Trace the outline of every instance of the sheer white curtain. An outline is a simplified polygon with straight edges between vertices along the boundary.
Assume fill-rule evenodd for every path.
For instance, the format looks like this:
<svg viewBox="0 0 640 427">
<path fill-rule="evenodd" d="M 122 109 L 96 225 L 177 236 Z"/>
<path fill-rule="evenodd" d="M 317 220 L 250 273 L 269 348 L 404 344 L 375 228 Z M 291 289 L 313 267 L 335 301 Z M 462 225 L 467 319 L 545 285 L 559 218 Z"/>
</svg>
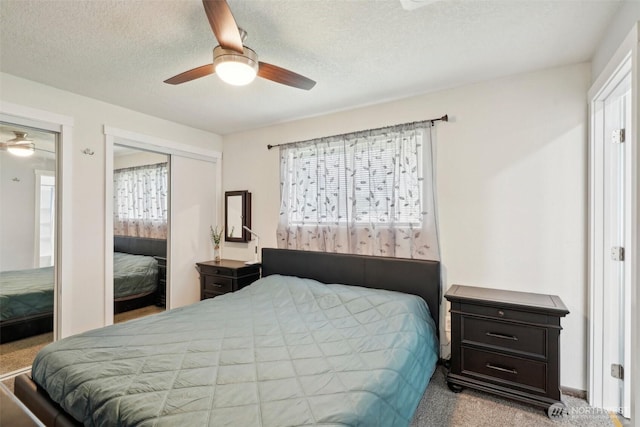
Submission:
<svg viewBox="0 0 640 427">
<path fill-rule="evenodd" d="M 168 184 L 167 163 L 158 164 L 114 170 L 114 234 L 118 235 L 166 239 L 167 235 L 167 190 Z"/>
<path fill-rule="evenodd" d="M 436 225 L 431 133 L 432 123 L 427 121 L 280 146 L 281 206 L 277 235 L 280 248 L 426 259 L 440 259 Z"/>
</svg>

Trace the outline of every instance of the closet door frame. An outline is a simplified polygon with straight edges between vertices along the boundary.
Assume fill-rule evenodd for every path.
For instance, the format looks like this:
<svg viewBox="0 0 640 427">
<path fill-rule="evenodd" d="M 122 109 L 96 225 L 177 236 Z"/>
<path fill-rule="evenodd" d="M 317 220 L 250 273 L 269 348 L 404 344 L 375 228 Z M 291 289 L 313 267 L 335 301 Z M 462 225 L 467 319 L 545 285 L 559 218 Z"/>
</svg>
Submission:
<svg viewBox="0 0 640 427">
<path fill-rule="evenodd" d="M 63 307 L 71 305 L 71 293 L 63 293 L 64 284 L 70 283 L 73 269 L 72 242 L 72 231 L 73 227 L 72 212 L 72 154 L 74 121 L 72 117 L 0 100 L 0 119 L 12 123 L 58 132 L 56 151 L 56 196 L 59 200 L 56 204 L 56 236 L 55 251 L 54 310 L 53 341 L 70 334 L 66 331 L 71 330 L 70 316 L 65 317 Z"/>
<path fill-rule="evenodd" d="M 172 157 L 176 156 L 216 163 L 216 173 L 215 198 L 217 205 L 215 214 L 217 219 L 222 217 L 222 174 L 221 165 L 222 153 L 215 150 L 210 150 L 148 135 L 133 132 L 105 125 L 104 129 L 105 141 L 105 233 L 105 287 L 104 291 L 105 305 L 104 326 L 113 324 L 113 287 L 106 284 L 113 283 L 113 150 L 115 144 L 169 155 L 169 165 L 171 170 Z M 167 287 L 171 290 L 171 259 L 170 261 L 172 233 L 169 226 L 167 238 Z M 170 292 L 167 292 L 166 309 L 173 308 Z M 171 194 L 168 219 L 171 224 L 173 208 Z M 174 175 L 171 171 L 169 185 L 171 189 Z"/>
</svg>

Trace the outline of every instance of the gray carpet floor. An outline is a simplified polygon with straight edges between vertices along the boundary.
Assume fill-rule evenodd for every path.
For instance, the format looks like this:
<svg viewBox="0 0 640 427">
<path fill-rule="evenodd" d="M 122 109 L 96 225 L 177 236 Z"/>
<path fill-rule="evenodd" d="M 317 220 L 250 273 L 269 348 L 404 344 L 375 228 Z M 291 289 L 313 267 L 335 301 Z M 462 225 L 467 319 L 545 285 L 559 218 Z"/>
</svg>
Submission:
<svg viewBox="0 0 640 427">
<path fill-rule="evenodd" d="M 601 412 L 589 406 L 585 400 L 569 396 L 563 396 L 564 403 L 568 406 L 568 414 L 560 420 L 550 420 L 542 409 L 522 404 L 485 393 L 465 388 L 461 393 L 453 393 L 445 383 L 446 369 L 442 366 L 438 366 L 416 411 L 411 427 L 494 427 L 503 426 L 536 427 L 551 426 L 555 427 L 566 426 L 595 427 L 614 426 L 618 427 L 628 424 L 625 420 L 615 415 Z"/>
</svg>

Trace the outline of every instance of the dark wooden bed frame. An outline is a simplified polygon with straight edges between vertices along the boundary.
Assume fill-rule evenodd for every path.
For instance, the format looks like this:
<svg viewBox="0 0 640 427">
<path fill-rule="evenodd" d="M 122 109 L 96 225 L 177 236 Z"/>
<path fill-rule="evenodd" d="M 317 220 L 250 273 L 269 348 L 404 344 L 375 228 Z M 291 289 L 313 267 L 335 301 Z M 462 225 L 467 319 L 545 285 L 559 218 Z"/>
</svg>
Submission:
<svg viewBox="0 0 640 427">
<path fill-rule="evenodd" d="M 8 319 L 0 322 L 0 344 L 4 344 L 25 338 L 50 332 L 53 330 L 53 312 L 47 312 L 16 318 L 18 319 Z"/>
<path fill-rule="evenodd" d="M 426 301 L 437 327 L 438 324 L 441 296 L 440 263 L 436 261 L 427 261 L 406 259 L 301 251 L 264 248 L 262 252 L 262 277 L 274 274 L 288 275 L 315 279 L 324 283 L 337 283 L 398 291 L 418 295 Z M 28 374 L 22 374 L 15 378 L 15 395 L 47 426 L 80 426 L 80 423 L 76 421 L 48 397 L 47 393 L 34 383 Z"/>
<path fill-rule="evenodd" d="M 48 312 L 7 320 L 0 322 L 0 343 L 6 343 L 53 331 L 53 312 Z M 140 255 L 154 256 L 166 258 L 167 250 L 167 241 L 160 239 L 140 238 L 136 237 L 114 236 L 114 251 Z M 159 300 L 158 291 L 131 296 L 114 300 L 114 313 L 120 313 L 154 304 Z"/>
<path fill-rule="evenodd" d="M 262 248 L 262 277 L 277 274 L 301 277 L 314 279 L 327 284 L 336 283 L 397 291 L 420 296 L 425 300 L 436 324 L 436 330 L 439 331 L 439 312 L 442 295 L 440 280 L 440 263 L 436 261 L 430 261 L 410 259 L 356 255 L 280 249 Z"/>
</svg>

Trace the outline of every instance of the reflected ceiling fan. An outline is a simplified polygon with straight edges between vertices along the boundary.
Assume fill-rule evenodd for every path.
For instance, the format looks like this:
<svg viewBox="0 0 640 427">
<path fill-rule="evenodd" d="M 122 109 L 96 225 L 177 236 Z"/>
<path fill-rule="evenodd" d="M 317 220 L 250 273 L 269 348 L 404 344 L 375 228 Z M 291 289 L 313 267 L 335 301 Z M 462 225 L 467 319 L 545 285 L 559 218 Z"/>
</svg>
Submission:
<svg viewBox="0 0 640 427">
<path fill-rule="evenodd" d="M 44 149 L 40 143 L 38 147 L 33 139 L 27 137 L 28 133 L 23 131 L 10 130 L 15 136 L 15 137 L 5 142 L 0 142 L 0 152 L 4 151 L 16 156 L 23 157 L 27 157 L 33 155 L 36 151 L 55 154 L 55 151 Z M 0 131 L 8 130 L 8 129 L 0 127 Z"/>
<path fill-rule="evenodd" d="M 256 52 L 242 44 L 246 36 L 246 32 L 238 27 L 228 5 L 225 0 L 203 0 L 204 9 L 214 34 L 219 44 L 213 51 L 213 63 L 194 68 L 165 80 L 165 83 L 176 85 L 215 73 L 226 83 L 239 86 L 248 84 L 258 76 L 282 84 L 301 89 L 309 90 L 315 86 L 315 81 L 286 69 L 267 63 L 259 61 Z"/>
<path fill-rule="evenodd" d="M 0 143 L 0 147 L 3 151 L 7 150 L 6 151 L 14 155 L 21 157 L 27 157 L 33 155 L 36 149 L 33 140 L 27 138 L 27 132 L 13 131 L 16 137 L 4 143 Z"/>
</svg>

